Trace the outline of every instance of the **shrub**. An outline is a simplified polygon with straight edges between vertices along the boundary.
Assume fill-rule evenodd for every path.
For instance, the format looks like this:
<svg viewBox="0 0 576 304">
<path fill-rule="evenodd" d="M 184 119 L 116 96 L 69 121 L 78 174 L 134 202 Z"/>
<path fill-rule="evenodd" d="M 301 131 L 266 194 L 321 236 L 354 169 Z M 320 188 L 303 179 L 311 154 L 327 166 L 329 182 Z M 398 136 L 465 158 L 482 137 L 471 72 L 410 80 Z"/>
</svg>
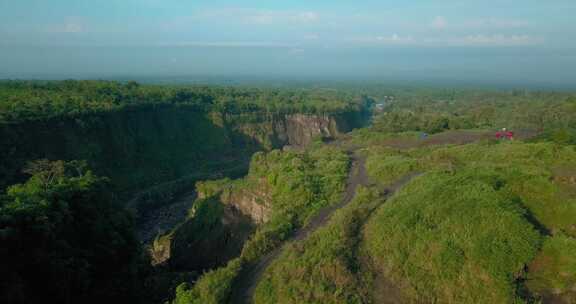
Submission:
<svg viewBox="0 0 576 304">
<path fill-rule="evenodd" d="M 537 252 L 540 242 L 540 235 L 525 218 L 525 212 L 520 205 L 508 200 L 493 187 L 498 181 L 488 181 L 478 178 L 478 171 L 465 171 L 454 175 L 436 172 L 427 174 L 418 178 L 399 192 L 393 199 L 378 210 L 366 226 L 364 253 L 373 258 L 378 270 L 384 273 L 400 286 L 405 286 L 405 292 L 410 298 L 427 301 L 446 303 L 510 303 L 516 299 L 515 279 L 521 275 L 525 264 L 529 262 Z M 487 171 L 485 177 L 493 174 Z"/>
<path fill-rule="evenodd" d="M 203 275 L 201 279 L 191 289 L 189 284 L 185 283 L 178 286 L 176 290 L 176 297 L 172 304 L 216 304 L 223 303 L 227 301 L 232 283 L 239 272 L 241 268 L 241 259 L 235 259 L 230 261 L 226 267 L 220 268 L 209 272 Z"/>
<path fill-rule="evenodd" d="M 363 303 L 365 299 L 361 285 L 356 276 L 358 269 L 356 258 L 356 247 L 359 241 L 359 230 L 372 208 L 382 201 L 376 191 L 359 188 L 353 201 L 347 206 L 337 211 L 326 226 L 316 231 L 307 239 L 300 243 L 293 243 L 286 247 L 282 254 L 266 271 L 255 292 L 255 303 L 276 303 L 280 302 L 299 303 Z"/>
<path fill-rule="evenodd" d="M 573 289 L 576 288 L 576 239 L 563 235 L 558 235 L 551 237 L 547 237 L 544 242 L 542 249 L 534 261 L 530 264 L 527 283 L 528 288 L 534 293 L 538 295 L 542 295 L 546 293 L 563 294 L 561 293 L 572 292 L 572 298 L 568 302 L 576 301 L 576 294 Z"/>
</svg>

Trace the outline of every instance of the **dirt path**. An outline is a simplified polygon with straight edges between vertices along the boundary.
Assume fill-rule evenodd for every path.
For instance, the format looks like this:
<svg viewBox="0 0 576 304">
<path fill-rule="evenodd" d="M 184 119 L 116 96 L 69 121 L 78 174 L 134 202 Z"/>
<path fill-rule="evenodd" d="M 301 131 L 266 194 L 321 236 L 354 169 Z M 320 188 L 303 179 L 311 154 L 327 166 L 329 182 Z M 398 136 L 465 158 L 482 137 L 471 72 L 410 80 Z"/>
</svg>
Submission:
<svg viewBox="0 0 576 304">
<path fill-rule="evenodd" d="M 231 303 L 252 303 L 254 292 L 257 285 L 268 266 L 278 257 L 286 245 L 291 241 L 299 241 L 304 239 L 319 228 L 325 225 L 334 211 L 343 207 L 351 201 L 355 195 L 356 189 L 359 185 L 368 185 L 368 178 L 364 164 L 366 160 L 362 157 L 354 154 L 352 156 L 352 167 L 349 173 L 347 184 L 343 197 L 339 203 L 334 205 L 329 206 L 323 209 L 311 220 L 309 224 L 299 230 L 288 240 L 281 246 L 260 259 L 257 264 L 249 266 L 242 270 L 236 282 L 232 288 L 231 297 Z"/>
<path fill-rule="evenodd" d="M 344 196 L 338 204 L 327 207 L 319 212 L 308 225 L 299 230 L 287 241 L 281 246 L 265 256 L 256 264 L 245 267 L 239 275 L 232 289 L 230 302 L 234 304 L 245 304 L 252 303 L 253 296 L 257 285 L 268 266 L 278 257 L 289 241 L 300 241 L 327 223 L 331 215 L 337 210 L 347 205 L 355 196 L 356 189 L 359 185 L 368 186 L 369 182 L 365 166 L 365 158 L 354 153 L 352 155 L 353 163 L 348 178 Z M 452 131 L 435 135 L 423 141 L 413 140 L 406 140 L 399 142 L 385 142 L 390 146 L 403 149 L 425 146 L 452 144 L 466 144 L 490 138 L 491 132 Z M 376 287 L 380 292 L 377 298 L 384 303 L 395 303 L 400 297 L 397 288 L 383 278 L 379 278 L 385 283 Z M 421 173 L 412 173 L 395 182 L 384 189 L 385 200 Z M 533 134 L 522 134 L 521 138 L 530 138 Z M 338 141 L 330 144 L 342 147 L 342 142 Z M 348 145 L 347 150 L 354 151 L 358 148 Z"/>
<path fill-rule="evenodd" d="M 375 269 L 369 256 L 362 255 L 360 252 L 361 242 L 364 242 L 364 227 L 374 212 L 388 200 L 394 194 L 405 185 L 423 173 L 420 172 L 413 172 L 406 175 L 391 185 L 387 186 L 384 190 L 384 200 L 378 204 L 371 207 L 370 213 L 365 217 L 360 229 L 359 230 L 359 234 L 360 240 L 355 249 L 356 254 L 355 255 L 359 263 L 360 273 L 371 273 L 374 275 L 372 284 L 369 292 L 373 303 L 384 304 L 389 304 L 406 303 L 401 290 L 398 285 L 388 278 L 384 273 L 372 270 Z"/>
<path fill-rule="evenodd" d="M 350 171 L 344 196 L 338 204 L 327 207 L 320 211 L 311 221 L 308 225 L 297 231 L 293 237 L 287 241 L 281 246 L 265 256 L 257 264 L 247 267 L 242 271 L 237 279 L 237 283 L 233 288 L 231 295 L 231 303 L 245 304 L 252 303 L 252 301 L 256 287 L 265 271 L 268 267 L 280 254 L 289 241 L 300 241 L 305 239 L 315 231 L 327 224 L 332 214 L 337 210 L 344 207 L 351 202 L 355 195 L 358 186 L 369 186 L 370 182 L 365 167 L 365 158 L 357 155 L 352 155 L 353 163 Z M 411 173 L 383 189 L 384 201 L 393 195 L 399 189 L 421 173 Z M 374 210 L 382 204 L 372 207 Z"/>
</svg>

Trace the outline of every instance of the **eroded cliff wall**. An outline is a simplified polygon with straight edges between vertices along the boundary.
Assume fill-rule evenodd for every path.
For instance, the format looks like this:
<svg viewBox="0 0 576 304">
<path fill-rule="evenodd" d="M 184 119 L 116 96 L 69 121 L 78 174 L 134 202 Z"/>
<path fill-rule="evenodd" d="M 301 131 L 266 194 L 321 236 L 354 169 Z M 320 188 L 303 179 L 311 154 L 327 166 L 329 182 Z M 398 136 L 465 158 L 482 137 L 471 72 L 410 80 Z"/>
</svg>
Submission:
<svg viewBox="0 0 576 304">
<path fill-rule="evenodd" d="M 4 152 L 0 160 L 0 188 L 23 180 L 22 169 L 28 161 L 43 158 L 54 160 L 87 160 L 98 174 L 110 177 L 119 192 L 129 193 L 194 173 L 203 172 L 209 173 L 220 167 L 229 167 L 242 161 L 247 162 L 255 151 L 279 148 L 285 145 L 306 145 L 316 136 L 332 137 L 360 126 L 363 122 L 362 114 L 358 112 L 340 113 L 321 115 L 297 114 L 270 114 L 255 112 L 237 114 L 207 113 L 188 108 L 175 106 L 152 107 L 129 109 L 101 114 L 85 115 L 73 118 L 0 125 L 0 151 Z"/>
</svg>

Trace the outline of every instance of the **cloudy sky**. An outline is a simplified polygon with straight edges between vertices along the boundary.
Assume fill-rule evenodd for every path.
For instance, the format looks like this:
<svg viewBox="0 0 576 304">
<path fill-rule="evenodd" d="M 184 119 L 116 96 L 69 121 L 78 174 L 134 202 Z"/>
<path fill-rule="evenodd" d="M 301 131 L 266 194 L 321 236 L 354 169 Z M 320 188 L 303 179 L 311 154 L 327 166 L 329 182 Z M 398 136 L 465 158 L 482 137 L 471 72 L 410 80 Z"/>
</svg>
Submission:
<svg viewBox="0 0 576 304">
<path fill-rule="evenodd" d="M 535 82 L 567 82 L 576 75 L 576 0 L 482 0 L 389 1 L 363 0 L 352 1 L 302 0 L 280 1 L 170 0 L 0 0 L 0 77 L 20 77 L 48 75 L 83 77 L 114 75 L 291 75 L 327 76 L 342 75 L 372 78 L 414 77 L 427 78 L 469 75 L 480 78 L 529 80 Z"/>
</svg>

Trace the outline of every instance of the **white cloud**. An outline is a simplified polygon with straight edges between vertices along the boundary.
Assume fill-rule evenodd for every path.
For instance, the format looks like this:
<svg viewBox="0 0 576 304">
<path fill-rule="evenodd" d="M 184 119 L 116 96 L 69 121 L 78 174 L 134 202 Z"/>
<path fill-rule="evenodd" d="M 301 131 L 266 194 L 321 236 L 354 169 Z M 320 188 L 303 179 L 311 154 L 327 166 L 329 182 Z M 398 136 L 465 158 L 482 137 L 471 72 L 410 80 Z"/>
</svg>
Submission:
<svg viewBox="0 0 576 304">
<path fill-rule="evenodd" d="M 253 11 L 240 12 L 238 15 L 241 19 L 247 23 L 256 24 L 306 24 L 315 22 L 319 20 L 319 13 L 309 11 L 303 12 L 273 11 L 261 11 L 257 10 Z"/>
<path fill-rule="evenodd" d="M 520 35 L 489 34 L 488 34 L 476 34 L 472 35 L 447 37 L 429 37 L 421 40 L 423 45 L 442 46 L 484 46 L 495 47 L 518 46 L 526 46 L 542 44 L 545 39 L 524 34 Z"/>
<path fill-rule="evenodd" d="M 534 38 L 528 35 L 505 35 L 501 34 L 487 35 L 479 34 L 477 35 L 470 35 L 465 37 L 464 40 L 467 44 L 478 45 L 493 45 L 502 46 L 525 45 L 530 45 L 540 43 L 539 39 Z"/>
<path fill-rule="evenodd" d="M 58 33 L 78 33 L 86 31 L 86 27 L 81 17 L 66 17 L 62 24 L 50 25 L 43 29 L 47 32 Z"/>
<path fill-rule="evenodd" d="M 303 36 L 304 40 L 312 41 L 313 40 L 319 40 L 320 38 L 321 37 L 317 34 L 307 34 Z"/>
<path fill-rule="evenodd" d="M 300 54 L 305 53 L 305 50 L 301 48 L 293 48 L 289 50 L 289 54 L 293 55 L 297 55 Z"/>
<path fill-rule="evenodd" d="M 510 19 L 488 18 L 482 19 L 471 19 L 463 22 L 462 27 L 469 28 L 493 28 L 502 29 L 517 28 L 521 28 L 529 26 L 529 22 L 524 20 Z"/>
<path fill-rule="evenodd" d="M 319 21 L 320 17 L 319 13 L 312 11 L 296 11 L 274 10 L 249 9 L 245 8 L 226 8 L 226 9 L 202 11 L 194 16 L 195 19 L 218 19 L 224 21 L 240 22 L 246 24 L 264 25 L 277 24 L 307 24 Z"/>
<path fill-rule="evenodd" d="M 214 42 L 206 41 L 181 41 L 173 43 L 172 42 L 164 43 L 159 43 L 158 46 L 167 47 L 252 47 L 275 48 L 294 48 L 298 46 L 294 44 L 284 43 L 265 42 L 255 41 L 218 41 Z"/>
<path fill-rule="evenodd" d="M 438 30 L 445 29 L 448 25 L 448 23 L 445 17 L 441 16 L 437 16 L 432 20 L 431 25 L 431 27 L 435 29 L 440 29 Z"/>
<path fill-rule="evenodd" d="M 269 11 L 258 11 L 260 12 L 255 12 L 252 14 L 248 14 L 244 16 L 240 18 L 245 22 L 253 24 L 271 24 L 277 21 L 277 17 L 273 12 Z"/>
<path fill-rule="evenodd" d="M 542 44 L 545 40 L 540 37 L 536 37 L 524 34 L 509 35 L 501 34 L 479 34 L 458 36 L 434 35 L 423 37 L 403 36 L 396 34 L 384 36 L 367 36 L 357 37 L 347 40 L 349 42 L 361 45 L 369 45 L 373 46 L 384 45 L 408 45 L 416 47 L 453 47 L 457 46 L 480 47 L 496 47 L 519 46 L 529 46 Z"/>
<path fill-rule="evenodd" d="M 399 45 L 408 44 L 413 44 L 417 42 L 412 36 L 401 36 L 397 34 L 393 34 L 388 36 L 375 36 L 361 37 L 353 38 L 352 41 L 357 43 L 372 44 L 378 45 L 379 44 Z"/>
<path fill-rule="evenodd" d="M 314 22 L 319 20 L 319 16 L 318 13 L 310 11 L 306 11 L 308 12 L 304 12 L 297 14 L 296 19 L 298 21 L 306 23 L 310 22 Z"/>
<path fill-rule="evenodd" d="M 529 26 L 529 22 L 524 20 L 512 19 L 490 18 L 469 19 L 456 22 L 448 22 L 447 18 L 443 16 L 436 16 L 431 22 L 429 26 L 434 29 L 439 30 L 443 30 L 449 27 L 452 29 L 468 29 L 466 30 L 475 29 L 504 29 L 523 28 Z"/>
<path fill-rule="evenodd" d="M 376 39 L 378 41 L 384 42 L 399 43 L 410 43 L 414 42 L 414 41 L 413 37 L 409 36 L 402 37 L 397 34 L 394 34 L 390 36 L 377 36 Z"/>
</svg>

